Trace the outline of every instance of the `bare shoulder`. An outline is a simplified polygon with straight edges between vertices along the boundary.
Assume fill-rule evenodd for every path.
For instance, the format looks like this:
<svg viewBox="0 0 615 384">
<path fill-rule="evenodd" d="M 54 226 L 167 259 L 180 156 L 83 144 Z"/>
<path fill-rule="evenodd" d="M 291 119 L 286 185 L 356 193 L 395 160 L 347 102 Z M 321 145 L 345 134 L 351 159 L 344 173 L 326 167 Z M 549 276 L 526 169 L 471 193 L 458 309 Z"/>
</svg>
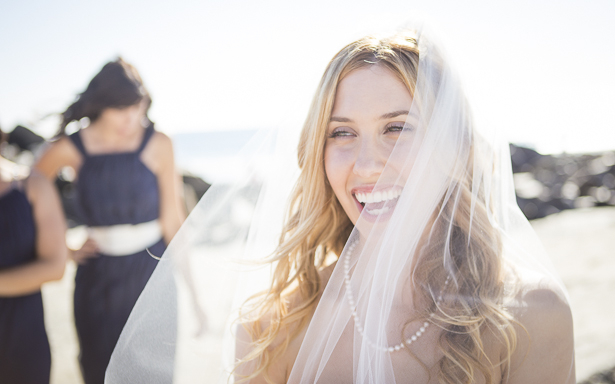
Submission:
<svg viewBox="0 0 615 384">
<path fill-rule="evenodd" d="M 144 162 L 154 173 L 159 174 L 165 170 L 171 169 L 169 167 L 173 165 L 174 158 L 172 141 L 170 137 L 163 133 L 158 131 L 155 131 L 150 139 L 150 141 L 143 151 L 141 157 Z"/>
<path fill-rule="evenodd" d="M 63 136 L 55 141 L 50 143 L 48 150 L 59 153 L 64 154 L 67 156 L 71 156 L 80 157 L 80 153 L 78 149 L 77 149 L 75 145 L 69 137 L 70 136 Z"/>
<path fill-rule="evenodd" d="M 69 166 L 76 170 L 80 167 L 82 159 L 81 153 L 79 151 L 68 136 L 63 136 L 57 140 L 48 144 L 42 155 L 34 167 L 49 179 L 54 179 L 59 169 L 65 166 Z"/>
<path fill-rule="evenodd" d="M 159 131 L 155 131 L 151 138 L 152 147 L 156 148 L 157 152 L 158 151 L 168 152 L 173 150 L 172 140 L 169 136 Z"/>
<path fill-rule="evenodd" d="M 517 346 L 511 358 L 510 380 L 506 383 L 542 383 L 546 382 L 575 383 L 574 362 L 573 322 L 571 311 L 562 288 L 552 279 L 544 277 L 539 279 L 535 278 L 527 279 L 523 282 L 509 308 L 510 312 L 514 319 L 517 338 Z"/>
<path fill-rule="evenodd" d="M 533 279 L 525 282 L 519 289 L 510 309 L 515 319 L 527 328 L 535 329 L 544 328 L 541 333 L 548 333 L 556 331 L 561 328 L 567 328 L 572 325 L 572 315 L 563 290 L 556 282 L 550 279 L 544 278 L 542 279 Z"/>
</svg>

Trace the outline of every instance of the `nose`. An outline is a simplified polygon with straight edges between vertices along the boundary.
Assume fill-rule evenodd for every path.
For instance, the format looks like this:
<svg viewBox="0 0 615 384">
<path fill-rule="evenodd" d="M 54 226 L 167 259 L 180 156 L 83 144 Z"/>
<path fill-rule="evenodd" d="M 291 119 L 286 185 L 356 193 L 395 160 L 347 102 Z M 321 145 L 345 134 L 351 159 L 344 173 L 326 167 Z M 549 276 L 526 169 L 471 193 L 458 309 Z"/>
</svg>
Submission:
<svg viewBox="0 0 615 384">
<path fill-rule="evenodd" d="M 362 178 L 368 179 L 381 174 L 385 166 L 387 158 L 382 152 L 377 143 L 374 143 L 373 140 L 369 140 L 363 139 L 357 150 L 357 153 L 353 169 L 354 174 Z"/>
</svg>

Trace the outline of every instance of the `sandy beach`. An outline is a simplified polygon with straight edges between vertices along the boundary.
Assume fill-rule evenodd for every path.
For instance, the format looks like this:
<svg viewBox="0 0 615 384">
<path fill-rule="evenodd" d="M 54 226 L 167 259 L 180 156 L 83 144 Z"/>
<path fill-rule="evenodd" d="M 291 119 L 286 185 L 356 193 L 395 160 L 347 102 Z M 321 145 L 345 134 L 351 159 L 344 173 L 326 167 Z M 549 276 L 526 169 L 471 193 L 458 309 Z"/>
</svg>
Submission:
<svg viewBox="0 0 615 384">
<path fill-rule="evenodd" d="M 615 366 L 615 300 L 613 296 L 615 292 L 615 207 L 600 207 L 585 209 L 564 211 L 532 222 L 533 226 L 539 235 L 568 291 L 574 320 L 577 381 L 584 380 L 597 371 Z"/>
<path fill-rule="evenodd" d="M 615 301 L 612 296 L 615 292 L 615 207 L 601 207 L 585 209 L 564 211 L 532 222 L 568 291 L 574 319 L 577 380 L 581 381 L 598 371 L 615 366 Z M 46 284 L 43 289 L 45 308 L 45 318 L 52 351 L 52 384 L 82 384 L 77 361 L 78 351 L 72 313 L 72 294 L 75 265 L 70 263 L 62 280 L 57 282 Z"/>
</svg>

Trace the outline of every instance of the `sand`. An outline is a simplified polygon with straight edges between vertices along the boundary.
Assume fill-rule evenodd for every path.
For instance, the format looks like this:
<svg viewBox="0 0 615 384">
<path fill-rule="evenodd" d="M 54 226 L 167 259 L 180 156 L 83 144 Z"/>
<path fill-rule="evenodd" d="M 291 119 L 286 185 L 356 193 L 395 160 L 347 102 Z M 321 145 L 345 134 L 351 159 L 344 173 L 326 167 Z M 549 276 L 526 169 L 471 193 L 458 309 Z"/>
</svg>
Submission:
<svg viewBox="0 0 615 384">
<path fill-rule="evenodd" d="M 584 380 L 597 371 L 615 366 L 615 207 L 600 207 L 587 209 L 566 211 L 532 222 L 534 227 L 550 255 L 559 274 L 568 290 L 574 323 L 577 380 Z"/>
<path fill-rule="evenodd" d="M 615 272 L 615 207 L 602 207 L 586 209 L 566 211 L 531 222 L 550 255 L 557 270 L 568 290 L 574 321 L 576 364 L 578 381 L 585 379 L 597 371 L 615 366 Z M 46 323 L 52 350 L 52 384 L 82 384 L 77 361 L 78 349 L 72 313 L 72 294 L 75 265 L 70 262 L 61 281 L 46 284 L 43 289 L 46 317 Z"/>
</svg>

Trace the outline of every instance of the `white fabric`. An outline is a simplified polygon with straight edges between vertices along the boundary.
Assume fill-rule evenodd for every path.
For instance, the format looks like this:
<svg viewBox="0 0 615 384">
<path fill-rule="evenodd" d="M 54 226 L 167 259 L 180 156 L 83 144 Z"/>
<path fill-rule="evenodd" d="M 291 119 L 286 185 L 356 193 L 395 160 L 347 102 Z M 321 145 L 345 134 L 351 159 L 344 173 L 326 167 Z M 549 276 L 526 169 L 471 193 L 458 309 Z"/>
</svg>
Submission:
<svg viewBox="0 0 615 384">
<path fill-rule="evenodd" d="M 524 383 L 545 382 L 571 383 L 575 380 L 571 329 L 561 331 L 556 338 L 563 346 L 545 338 L 541 325 L 568 323 L 566 294 L 533 230 L 516 205 L 508 147 L 496 140 L 493 127 L 476 127 L 456 74 L 433 36 L 421 30 L 416 34 L 420 53 L 415 90 L 406 126 L 387 156 L 373 187 L 374 191 L 400 186 L 401 194 L 388 208 L 366 205 L 345 244 L 358 243 L 350 256 L 350 285 L 357 309 L 348 301 L 343 265 L 336 262 L 338 256 L 330 252 L 320 277 L 325 284 L 308 324 L 291 343 L 286 354 L 295 353 L 278 382 L 301 383 L 445 383 L 440 366 L 447 343 L 459 349 L 470 330 L 480 326 L 481 342 L 493 364 L 488 365 L 496 383 L 510 383 L 536 365 L 554 374 L 547 379 L 535 375 Z M 309 134 L 298 138 L 300 123 L 291 129 L 259 133 L 245 149 L 246 174 L 233 185 L 213 185 L 174 238 L 135 307 L 115 349 L 106 377 L 106 383 L 164 382 L 185 383 L 228 383 L 240 380 L 232 373 L 238 360 L 255 347 L 243 328 L 253 324 L 238 315 L 247 311 L 246 300 L 258 292 L 270 290 L 275 268 L 281 261 L 261 262 L 275 253 L 280 242 L 290 238 L 282 233 L 289 209 L 303 208 L 304 218 L 316 209 L 319 196 L 308 194 L 310 162 L 322 167 L 323 158 L 306 158 L 303 169 L 297 169 L 297 146 L 309 145 Z M 480 316 L 490 308 L 528 329 L 517 328 L 518 352 L 528 359 L 515 359 L 510 370 L 500 360 L 500 340 L 490 334 L 501 326 Z M 382 352 L 380 347 L 399 345 L 427 320 L 431 326 L 415 343 L 393 353 Z M 291 288 L 280 298 L 290 312 L 302 303 L 301 295 Z M 222 244 L 211 234 L 229 226 L 237 229 L 234 241 Z M 296 228 L 310 234 L 305 241 L 322 235 L 314 225 L 303 227 L 301 217 Z M 291 207 L 289 197 L 297 186 L 304 189 L 303 199 Z M 330 116 L 333 102 L 318 92 L 314 105 L 327 104 Z M 250 375 L 255 362 L 241 365 L 236 373 Z M 484 383 L 483 374 L 475 370 L 470 382 Z M 158 330 L 177 326 L 177 332 L 172 338 Z M 174 361 L 173 370 L 160 370 L 160 363 Z M 305 260 L 300 258 L 290 268 L 291 274 Z M 312 125 L 318 116 L 310 115 L 305 126 Z"/>
<path fill-rule="evenodd" d="M 134 225 L 130 224 L 124 224 L 102 227 L 87 227 L 88 236 L 96 242 L 99 250 L 103 254 L 111 256 L 121 256 L 134 254 L 154 245 L 162 238 L 162 232 L 159 220 L 152 221 Z"/>
</svg>

